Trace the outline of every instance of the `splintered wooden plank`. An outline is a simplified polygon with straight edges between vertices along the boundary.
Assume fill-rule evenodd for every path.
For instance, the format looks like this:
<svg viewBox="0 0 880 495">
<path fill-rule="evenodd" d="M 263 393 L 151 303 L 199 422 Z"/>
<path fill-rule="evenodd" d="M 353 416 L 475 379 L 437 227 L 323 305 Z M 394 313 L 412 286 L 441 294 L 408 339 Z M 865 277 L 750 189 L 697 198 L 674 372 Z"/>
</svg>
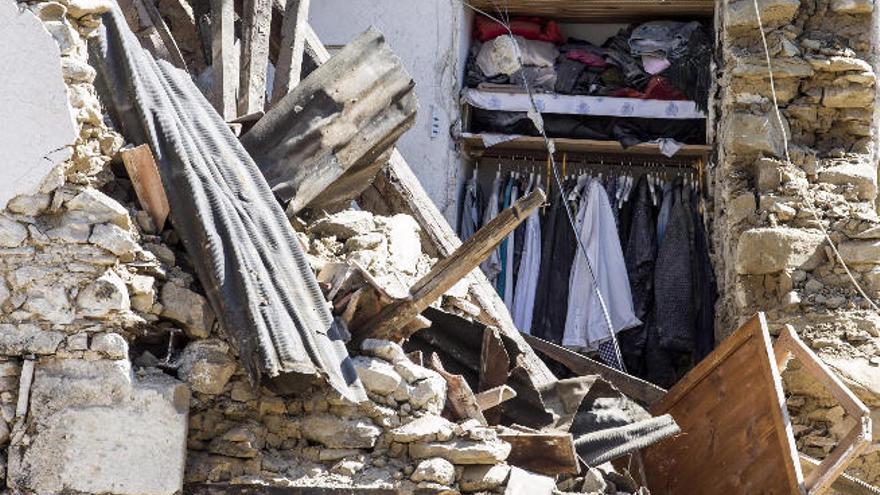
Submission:
<svg viewBox="0 0 880 495">
<path fill-rule="evenodd" d="M 267 69 L 269 61 L 269 45 L 271 22 L 272 0 L 244 0 L 241 31 L 242 35 L 242 44 L 240 64 L 239 99 L 238 105 L 239 115 L 253 114 L 263 111 L 265 103 Z"/>
<path fill-rule="evenodd" d="M 576 474 L 580 471 L 573 439 L 571 433 L 549 432 L 527 433 L 500 434 L 498 438 L 511 444 L 511 452 L 507 460 L 509 464 L 523 468 L 533 472 L 547 475 L 570 474 Z"/>
<path fill-rule="evenodd" d="M 716 494 L 751 493 L 788 495 L 805 494 L 803 479 L 786 408 L 780 378 L 763 315 L 759 315 L 747 322 L 723 342 L 652 407 L 654 415 L 671 414 L 682 430 L 682 435 L 654 444 L 643 451 L 648 487 L 653 495 L 670 495 L 684 493 Z"/>
<path fill-rule="evenodd" d="M 235 94 L 238 77 L 236 70 L 237 55 L 234 44 L 234 0 L 210 0 L 211 16 L 212 73 L 213 77 L 212 97 L 215 108 L 225 121 L 231 121 L 237 117 Z"/>
<path fill-rule="evenodd" d="M 282 39 L 276 67 L 272 99 L 273 103 L 279 101 L 293 89 L 300 81 L 301 71 L 306 35 L 306 30 L 310 0 L 287 0 L 284 18 L 281 31 Z"/>
<path fill-rule="evenodd" d="M 487 422 L 472 390 L 463 376 L 447 372 L 444 367 L 437 353 L 432 353 L 430 360 L 430 367 L 444 378 L 447 384 L 447 400 L 446 405 L 456 420 L 475 419 L 483 425 L 487 425 Z"/>
<path fill-rule="evenodd" d="M 137 147 L 120 151 L 122 159 L 136 194 L 141 205 L 150 216 L 157 231 L 161 231 L 170 212 L 170 207 L 158 170 L 157 166 L 149 146 L 144 144 Z"/>
<path fill-rule="evenodd" d="M 356 331 L 356 338 L 376 338 L 394 340 L 403 340 L 409 335 L 401 335 L 400 330 L 430 305 L 478 266 L 514 229 L 543 204 L 546 196 L 540 189 L 522 198 L 506 209 L 467 240 L 451 255 L 437 262 L 428 273 L 411 287 L 409 300 L 396 302 L 386 307 L 377 315 Z"/>
</svg>

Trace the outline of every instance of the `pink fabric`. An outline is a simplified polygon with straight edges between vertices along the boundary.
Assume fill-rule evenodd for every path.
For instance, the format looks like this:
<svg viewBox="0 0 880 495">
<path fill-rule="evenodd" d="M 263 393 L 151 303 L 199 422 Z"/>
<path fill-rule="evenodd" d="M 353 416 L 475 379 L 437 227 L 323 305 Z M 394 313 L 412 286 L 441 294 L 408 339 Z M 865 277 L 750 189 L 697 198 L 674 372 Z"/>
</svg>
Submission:
<svg viewBox="0 0 880 495">
<path fill-rule="evenodd" d="M 566 53 L 567 58 L 580 62 L 591 67 L 604 68 L 608 66 L 608 64 L 602 56 L 585 50 L 573 49 Z"/>
<path fill-rule="evenodd" d="M 643 66 L 646 72 L 652 75 L 658 74 L 670 67 L 671 63 L 667 59 L 648 55 L 643 55 L 642 60 Z"/>
</svg>

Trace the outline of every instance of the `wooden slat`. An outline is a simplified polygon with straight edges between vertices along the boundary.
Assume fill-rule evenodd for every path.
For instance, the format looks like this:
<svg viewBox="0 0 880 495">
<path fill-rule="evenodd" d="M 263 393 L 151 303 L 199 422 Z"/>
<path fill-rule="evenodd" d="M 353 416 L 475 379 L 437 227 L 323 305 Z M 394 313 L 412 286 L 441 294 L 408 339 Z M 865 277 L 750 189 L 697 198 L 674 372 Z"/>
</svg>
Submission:
<svg viewBox="0 0 880 495">
<path fill-rule="evenodd" d="M 868 446 L 872 438 L 870 411 L 855 395 L 821 360 L 812 350 L 807 347 L 790 325 L 786 325 L 775 344 L 774 351 L 775 364 L 784 369 L 791 357 L 797 358 L 806 372 L 827 389 L 843 408 L 850 418 L 855 419 L 856 423 L 848 434 L 842 438 L 828 456 L 805 478 L 805 485 L 811 495 L 817 495 L 827 492 L 835 479 L 839 477 L 854 458 Z"/>
<path fill-rule="evenodd" d="M 303 53 L 305 45 L 306 29 L 310 0 L 287 0 L 282 28 L 282 41 L 276 67 L 272 99 L 273 103 L 278 102 L 299 83 L 303 58 Z"/>
<path fill-rule="evenodd" d="M 144 144 L 133 148 L 120 151 L 121 157 L 136 194 L 141 205 L 150 216 L 153 222 L 157 232 L 161 232 L 170 212 L 170 208 L 157 166 L 148 144 Z"/>
<path fill-rule="evenodd" d="M 514 389 L 507 385 L 500 385 L 500 386 L 481 392 L 475 395 L 476 401 L 480 408 L 484 413 L 488 410 L 492 409 L 503 403 L 516 397 L 516 393 Z"/>
<path fill-rule="evenodd" d="M 511 444 L 511 452 L 507 460 L 509 464 L 523 468 L 533 472 L 547 475 L 570 474 L 578 474 L 579 468 L 573 438 L 570 433 L 544 432 L 538 433 L 499 434 L 499 438 Z"/>
<path fill-rule="evenodd" d="M 844 473 L 833 483 L 832 488 L 841 495 L 880 495 L 880 488 L 873 486 L 845 473 Z M 816 470 L 820 463 L 818 460 L 809 457 L 800 453 L 800 460 L 804 473 L 808 475 Z"/>
<path fill-rule="evenodd" d="M 749 321 L 724 341 L 674 387 L 650 410 L 654 415 L 671 414 L 681 428 L 682 435 L 652 445 L 643 451 L 649 488 L 652 494 L 665 495 L 684 493 L 716 494 L 749 493 L 792 495 L 805 493 L 803 481 L 782 391 L 782 387 L 763 315 L 759 315 Z"/>
<path fill-rule="evenodd" d="M 537 190 L 519 200 L 501 213 L 467 240 L 451 255 L 435 263 L 431 270 L 412 287 L 410 300 L 393 303 L 385 308 L 374 318 L 355 331 L 357 339 L 372 338 L 400 340 L 409 336 L 398 333 L 403 327 L 478 266 L 496 247 L 509 234 L 544 202 L 545 196 L 541 190 Z"/>
<path fill-rule="evenodd" d="M 267 69 L 269 61 L 269 43 L 271 23 L 271 14 L 272 4 L 271 0 L 244 0 L 243 5 L 241 52 L 238 111 L 239 115 L 255 114 L 264 110 L 265 101 Z"/>
<path fill-rule="evenodd" d="M 237 117 L 235 94 L 238 77 L 236 70 L 236 64 L 237 56 L 234 45 L 234 9 L 233 0 L 210 0 L 211 16 L 212 50 L 212 75 L 213 79 L 212 96 L 215 108 L 225 121 L 231 121 Z"/>
<path fill-rule="evenodd" d="M 662 156 L 658 145 L 650 143 L 641 143 L 625 149 L 616 141 L 604 141 L 561 138 L 553 139 L 558 152 L 586 153 L 617 154 L 625 153 L 629 154 Z M 524 136 L 486 148 L 480 134 L 462 133 L 461 140 L 465 145 L 467 152 L 473 155 L 479 155 L 483 150 L 516 151 L 537 151 L 546 152 L 546 147 L 542 137 Z M 712 147 L 708 145 L 685 145 L 676 153 L 675 158 L 689 157 L 698 158 L 704 158 L 712 152 Z"/>
</svg>

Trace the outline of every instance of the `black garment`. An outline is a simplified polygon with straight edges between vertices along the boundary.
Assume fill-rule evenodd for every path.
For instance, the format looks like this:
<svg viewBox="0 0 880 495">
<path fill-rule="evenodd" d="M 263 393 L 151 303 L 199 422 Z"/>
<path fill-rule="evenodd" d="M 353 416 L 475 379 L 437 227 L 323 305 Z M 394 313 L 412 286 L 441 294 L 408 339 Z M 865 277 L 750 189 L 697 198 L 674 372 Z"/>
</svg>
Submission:
<svg viewBox="0 0 880 495">
<path fill-rule="evenodd" d="M 544 231 L 539 277 L 533 316 L 532 334 L 536 336 L 558 344 L 562 342 L 568 303 L 570 273 L 576 251 L 576 239 L 560 197 L 557 191 L 553 198 L 551 208 L 547 218 L 543 223 Z M 566 195 L 570 188 L 571 184 L 567 184 L 565 188 Z"/>
<path fill-rule="evenodd" d="M 617 66 L 621 69 L 627 86 L 642 91 L 646 86 L 650 76 L 644 69 L 640 59 L 637 59 L 631 55 L 629 40 L 632 29 L 626 29 L 620 31 L 617 35 L 608 39 L 603 47 L 606 49 L 607 57 Z"/>
<path fill-rule="evenodd" d="M 656 221 L 647 179 L 643 176 L 638 183 L 632 203 L 632 217 L 629 236 L 624 255 L 633 301 L 635 316 L 645 323 L 653 309 L 654 297 L 654 277 L 656 254 Z M 627 369 L 630 373 L 639 374 L 643 373 L 644 349 L 647 341 L 646 328 L 644 324 L 619 334 L 619 340 Z"/>
<path fill-rule="evenodd" d="M 673 204 L 670 211 L 670 218 L 659 251 L 655 268 L 655 310 L 658 345 L 664 350 L 687 353 L 691 353 L 694 347 L 693 334 L 694 311 L 693 304 L 692 235 L 693 225 L 689 207 L 688 193 L 683 194 L 681 183 L 673 187 Z"/>
<path fill-rule="evenodd" d="M 684 55 L 676 59 L 670 59 L 671 66 L 662 73 L 668 79 L 671 85 L 683 93 L 690 100 L 694 101 L 700 110 L 708 113 L 708 98 L 711 81 L 711 62 L 713 46 L 711 35 L 707 28 L 703 27 L 692 32 L 687 44 L 687 50 Z"/>
<path fill-rule="evenodd" d="M 694 363 L 697 363 L 707 356 L 714 348 L 715 344 L 714 327 L 715 315 L 715 305 L 717 298 L 717 285 L 709 254 L 707 237 L 701 215 L 694 211 L 694 247 L 695 285 L 694 289 L 696 313 L 695 330 L 695 336 Z M 696 199 L 692 203 L 697 204 Z"/>
</svg>

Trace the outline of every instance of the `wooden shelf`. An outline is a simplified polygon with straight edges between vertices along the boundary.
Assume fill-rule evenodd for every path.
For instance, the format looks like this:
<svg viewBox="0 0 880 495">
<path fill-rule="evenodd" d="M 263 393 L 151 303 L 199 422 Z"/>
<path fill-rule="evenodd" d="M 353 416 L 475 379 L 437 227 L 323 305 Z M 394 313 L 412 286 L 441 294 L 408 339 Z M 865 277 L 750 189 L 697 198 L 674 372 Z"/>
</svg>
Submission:
<svg viewBox="0 0 880 495">
<path fill-rule="evenodd" d="M 597 23 L 606 22 L 629 22 L 650 19 L 697 17 L 713 17 L 715 1 L 709 0 L 470 0 L 472 5 L 492 15 L 497 15 L 500 9 L 513 16 L 523 15 L 548 17 L 567 22 Z"/>
<path fill-rule="evenodd" d="M 560 138 L 553 139 L 557 152 L 612 154 L 631 154 L 647 156 L 662 156 L 658 145 L 654 143 L 643 143 L 625 149 L 616 141 L 603 141 Z M 473 155 L 479 155 L 486 150 L 497 151 L 545 151 L 545 143 L 542 137 L 523 136 L 487 148 L 485 148 L 481 134 L 463 133 L 461 139 L 467 153 Z M 706 158 L 712 151 L 712 146 L 706 145 L 685 145 L 673 158 Z"/>
</svg>

